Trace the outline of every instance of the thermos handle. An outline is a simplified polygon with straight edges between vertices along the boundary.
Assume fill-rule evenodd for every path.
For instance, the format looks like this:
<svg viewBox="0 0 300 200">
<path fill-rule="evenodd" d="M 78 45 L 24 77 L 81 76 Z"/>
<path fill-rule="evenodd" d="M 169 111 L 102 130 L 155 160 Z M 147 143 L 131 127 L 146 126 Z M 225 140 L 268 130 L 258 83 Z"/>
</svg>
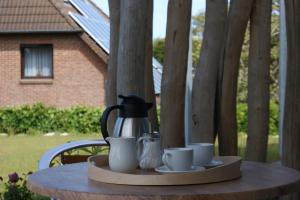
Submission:
<svg viewBox="0 0 300 200">
<path fill-rule="evenodd" d="M 123 107 L 119 105 L 114 105 L 116 106 L 107 107 L 103 113 L 101 118 L 100 123 L 101 130 L 104 140 L 108 137 L 109 137 L 109 135 L 107 129 L 107 123 L 110 112 L 115 109 L 120 109 Z"/>
</svg>

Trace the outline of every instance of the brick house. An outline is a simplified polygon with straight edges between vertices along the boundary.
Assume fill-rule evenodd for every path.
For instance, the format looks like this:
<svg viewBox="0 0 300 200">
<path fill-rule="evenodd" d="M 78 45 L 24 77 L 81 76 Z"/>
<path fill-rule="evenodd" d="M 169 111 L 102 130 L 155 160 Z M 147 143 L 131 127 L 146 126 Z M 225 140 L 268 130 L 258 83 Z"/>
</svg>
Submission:
<svg viewBox="0 0 300 200">
<path fill-rule="evenodd" d="M 68 1 L 64 0 L 0 0 L 0 106 L 11 106 L 27 104 L 33 104 L 39 102 L 49 105 L 60 107 L 67 107 L 77 105 L 86 105 L 95 106 L 104 105 L 105 92 L 104 87 L 107 71 L 108 53 L 81 27 L 67 14 L 71 12 L 81 14 Z M 100 9 L 95 7 L 95 9 L 100 15 L 106 16 Z M 95 6 L 92 2 L 88 2 L 91 6 Z"/>
</svg>

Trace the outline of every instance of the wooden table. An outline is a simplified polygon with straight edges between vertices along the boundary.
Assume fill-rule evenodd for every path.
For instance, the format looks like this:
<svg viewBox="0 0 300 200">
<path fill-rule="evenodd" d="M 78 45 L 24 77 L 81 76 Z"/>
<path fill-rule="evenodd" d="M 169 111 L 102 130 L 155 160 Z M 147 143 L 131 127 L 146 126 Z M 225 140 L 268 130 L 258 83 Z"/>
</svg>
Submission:
<svg viewBox="0 0 300 200">
<path fill-rule="evenodd" d="M 32 174 L 28 179 L 27 185 L 30 190 L 38 194 L 55 198 L 62 200 L 71 200 L 75 199 L 88 200 L 109 200 L 128 199 L 132 200 L 139 199 L 154 199 L 175 200 L 179 199 L 192 200 L 198 199 L 201 200 L 240 200 L 265 199 L 300 191 L 300 172 L 295 170 L 279 166 L 275 166 L 268 164 L 253 162 L 243 162 L 242 167 L 242 178 L 235 180 L 226 182 L 200 185 L 174 186 L 135 186 L 108 184 L 92 181 L 87 178 L 87 164 L 85 163 L 67 165 L 46 169 Z"/>
</svg>

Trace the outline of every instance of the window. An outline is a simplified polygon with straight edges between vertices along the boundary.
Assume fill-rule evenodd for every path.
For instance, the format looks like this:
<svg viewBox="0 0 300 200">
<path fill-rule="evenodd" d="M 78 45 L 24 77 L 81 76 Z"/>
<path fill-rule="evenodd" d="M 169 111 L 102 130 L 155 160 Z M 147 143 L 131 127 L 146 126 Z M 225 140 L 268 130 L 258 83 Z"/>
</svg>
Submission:
<svg viewBox="0 0 300 200">
<path fill-rule="evenodd" d="M 22 73 L 21 78 L 53 78 L 53 49 L 52 45 L 21 45 L 21 54 L 22 58 L 21 62 L 22 68 Z"/>
</svg>

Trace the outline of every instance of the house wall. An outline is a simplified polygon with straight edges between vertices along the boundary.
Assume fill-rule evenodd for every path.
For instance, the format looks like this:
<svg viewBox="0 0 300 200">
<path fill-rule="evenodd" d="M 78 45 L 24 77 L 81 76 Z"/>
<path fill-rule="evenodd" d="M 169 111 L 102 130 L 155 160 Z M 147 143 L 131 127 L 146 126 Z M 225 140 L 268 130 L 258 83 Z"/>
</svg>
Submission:
<svg viewBox="0 0 300 200">
<path fill-rule="evenodd" d="M 34 35 L 0 35 L 0 106 L 11 106 L 27 104 L 34 104 L 41 101 L 45 104 L 60 107 L 68 107 L 76 105 L 80 105 L 99 106 L 104 105 L 104 83 L 106 75 L 106 64 L 76 35 L 59 34 L 47 35 Z M 20 44 L 53 44 L 53 62 L 54 78 L 45 80 L 37 79 L 38 80 L 21 79 L 21 57 Z"/>
</svg>

